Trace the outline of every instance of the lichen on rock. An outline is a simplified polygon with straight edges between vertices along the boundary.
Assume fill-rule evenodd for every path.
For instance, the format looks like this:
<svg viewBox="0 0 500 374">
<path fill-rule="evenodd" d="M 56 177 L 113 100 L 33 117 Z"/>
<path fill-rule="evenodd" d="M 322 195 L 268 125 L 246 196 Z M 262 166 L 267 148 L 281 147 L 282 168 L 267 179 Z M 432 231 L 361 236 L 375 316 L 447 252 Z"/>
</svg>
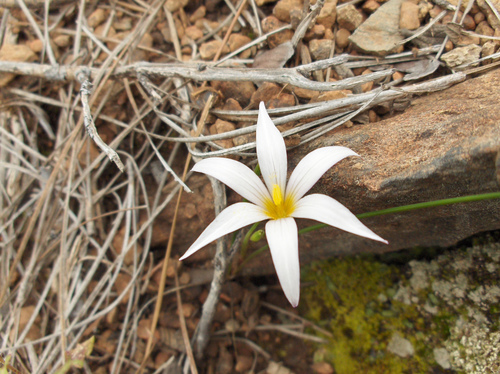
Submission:
<svg viewBox="0 0 500 374">
<path fill-rule="evenodd" d="M 489 238 L 485 243 L 481 243 L 468 248 L 455 248 L 444 251 L 430 260 L 411 260 L 402 265 L 366 256 L 338 258 L 313 264 L 304 271 L 303 280 L 310 285 L 303 290 L 303 311 L 307 317 L 331 332 L 333 337 L 327 345 L 318 347 L 315 359 L 329 361 L 337 373 L 418 373 L 440 371 L 447 369 L 474 374 L 499 372 L 500 352 L 500 287 L 500 244 Z M 404 341 L 406 349 L 403 355 L 397 346 L 396 341 Z"/>
</svg>

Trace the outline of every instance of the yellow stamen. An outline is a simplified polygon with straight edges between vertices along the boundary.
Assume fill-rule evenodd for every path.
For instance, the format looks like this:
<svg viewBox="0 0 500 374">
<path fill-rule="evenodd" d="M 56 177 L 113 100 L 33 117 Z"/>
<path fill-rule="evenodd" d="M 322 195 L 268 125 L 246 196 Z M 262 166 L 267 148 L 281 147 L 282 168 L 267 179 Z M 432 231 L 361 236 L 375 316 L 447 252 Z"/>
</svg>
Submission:
<svg viewBox="0 0 500 374">
<path fill-rule="evenodd" d="M 294 212 L 295 208 L 295 200 L 293 197 L 289 196 L 284 197 L 281 188 L 277 185 L 273 185 L 272 196 L 272 200 L 268 198 L 265 202 L 265 210 L 267 215 L 272 219 L 277 219 L 289 217 Z"/>
<path fill-rule="evenodd" d="M 272 197 L 275 204 L 276 205 L 278 206 L 282 204 L 283 202 L 283 195 L 281 189 L 278 185 L 274 184 L 273 186 Z"/>
</svg>

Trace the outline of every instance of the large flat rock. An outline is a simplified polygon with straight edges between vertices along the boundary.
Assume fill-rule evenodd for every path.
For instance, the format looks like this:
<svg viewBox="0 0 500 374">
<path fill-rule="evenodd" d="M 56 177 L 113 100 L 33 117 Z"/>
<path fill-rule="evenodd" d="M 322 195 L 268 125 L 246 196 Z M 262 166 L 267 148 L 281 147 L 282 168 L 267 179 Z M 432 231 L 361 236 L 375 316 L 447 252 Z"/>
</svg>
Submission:
<svg viewBox="0 0 500 374">
<path fill-rule="evenodd" d="M 293 153 L 290 158 L 289 170 L 293 169 L 303 156 L 312 150 L 322 146 L 343 145 L 353 149 L 363 157 L 346 159 L 328 171 L 311 192 L 325 193 L 341 202 L 355 213 L 360 213 L 420 202 L 496 191 L 500 189 L 500 69 L 483 76 L 466 81 L 447 90 L 415 99 L 406 111 L 391 118 L 377 123 L 340 129 Z M 391 243 L 387 245 L 364 239 L 332 228 L 325 228 L 300 236 L 300 254 L 302 263 L 342 254 L 352 254 L 365 252 L 380 253 L 421 246 L 450 246 L 467 237 L 476 233 L 500 228 L 500 199 L 479 202 L 467 203 L 376 217 L 364 220 L 365 224 Z M 248 274 L 273 272 L 270 255 L 266 252 L 243 270 Z M 299 227 L 311 225 L 314 221 L 301 221 Z"/>
</svg>

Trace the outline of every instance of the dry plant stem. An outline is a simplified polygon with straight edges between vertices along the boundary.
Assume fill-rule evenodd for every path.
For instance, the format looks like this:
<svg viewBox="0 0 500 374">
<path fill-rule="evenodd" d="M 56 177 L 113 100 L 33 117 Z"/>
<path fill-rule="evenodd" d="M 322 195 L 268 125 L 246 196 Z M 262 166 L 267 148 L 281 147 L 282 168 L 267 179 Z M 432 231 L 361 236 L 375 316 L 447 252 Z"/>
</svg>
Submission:
<svg viewBox="0 0 500 374">
<path fill-rule="evenodd" d="M 197 368 L 188 334 L 186 323 L 183 312 L 182 301 L 180 291 L 178 276 L 178 264 L 176 264 L 174 273 L 176 292 L 177 307 L 178 311 L 181 330 L 184 343 L 186 349 L 186 353 L 189 361 L 189 365 L 191 370 L 191 374 L 198 374 Z"/>
<path fill-rule="evenodd" d="M 198 360 L 202 360 L 204 351 L 208 343 L 210 336 L 210 329 L 220 295 L 222 286 L 224 282 L 227 268 L 228 260 L 226 252 L 226 235 L 216 241 L 216 252 L 214 260 L 214 274 L 209 293 L 206 300 L 203 305 L 202 314 L 194 337 L 196 356 Z M 226 195 L 224 186 L 216 179 L 209 177 L 212 186 L 214 198 L 214 207 L 216 217 L 226 207 L 227 203 Z"/>
<path fill-rule="evenodd" d="M 91 93 L 91 83 L 86 79 L 82 84 L 80 92 L 81 92 L 81 98 L 83 110 L 84 120 L 85 127 L 89 136 L 96 144 L 108 157 L 111 161 L 115 163 L 122 173 L 124 172 L 124 166 L 119 157 L 117 153 L 106 144 L 101 138 L 98 133 L 93 119 L 90 110 L 88 99 Z"/>
<path fill-rule="evenodd" d="M 158 296 L 152 320 L 150 331 L 151 331 L 151 335 L 148 340 L 143 361 L 137 372 L 141 374 L 144 370 L 147 360 L 152 352 L 153 344 L 153 339 L 161 309 L 163 292 L 165 288 L 165 282 L 163 281 L 159 283 Z M 167 269 L 173 244 L 179 208 L 182 195 L 182 191 L 180 188 L 179 191 L 168 241 L 165 256 L 163 263 L 161 277 L 162 280 L 166 279 Z M 201 134 L 205 125 L 210 109 L 215 99 L 215 95 L 211 95 L 207 101 L 204 109 L 201 115 L 199 124 L 197 130 L 196 135 Z M 185 163 L 182 180 L 186 181 L 186 177 L 192 156 L 188 153 Z"/>
<path fill-rule="evenodd" d="M 271 82 L 290 85 L 296 87 L 320 91 L 325 91 L 349 89 L 368 82 L 382 79 L 394 73 L 392 69 L 346 79 L 336 82 L 317 82 L 309 80 L 302 75 L 314 70 L 326 69 L 330 66 L 346 62 L 347 56 L 341 55 L 333 58 L 294 68 L 266 69 L 212 67 L 207 64 L 182 65 L 178 64 L 152 64 L 143 62 L 117 68 L 104 70 L 111 76 L 120 77 L 142 74 L 150 78 L 158 77 L 191 79 L 195 81 L 238 81 Z M 56 68 L 45 64 L 23 63 L 0 61 L 0 72 L 5 72 L 38 77 L 53 80 L 72 80 L 77 79 L 76 75 L 83 73 L 95 78 L 100 74 L 101 70 L 79 66 L 75 67 L 61 66 Z"/>
</svg>

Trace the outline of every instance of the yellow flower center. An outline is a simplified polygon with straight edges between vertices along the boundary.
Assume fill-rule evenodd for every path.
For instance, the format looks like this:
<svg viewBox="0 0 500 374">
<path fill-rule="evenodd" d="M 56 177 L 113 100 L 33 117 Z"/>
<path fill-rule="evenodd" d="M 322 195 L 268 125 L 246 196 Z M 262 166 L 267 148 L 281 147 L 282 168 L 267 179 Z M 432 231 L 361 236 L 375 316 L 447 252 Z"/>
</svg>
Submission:
<svg viewBox="0 0 500 374">
<path fill-rule="evenodd" d="M 275 220 L 277 219 L 289 217 L 293 213 L 295 209 L 294 199 L 290 196 L 283 197 L 283 191 L 278 185 L 274 184 L 272 192 L 272 199 L 266 199 L 265 204 L 265 212 L 270 218 Z"/>
</svg>

